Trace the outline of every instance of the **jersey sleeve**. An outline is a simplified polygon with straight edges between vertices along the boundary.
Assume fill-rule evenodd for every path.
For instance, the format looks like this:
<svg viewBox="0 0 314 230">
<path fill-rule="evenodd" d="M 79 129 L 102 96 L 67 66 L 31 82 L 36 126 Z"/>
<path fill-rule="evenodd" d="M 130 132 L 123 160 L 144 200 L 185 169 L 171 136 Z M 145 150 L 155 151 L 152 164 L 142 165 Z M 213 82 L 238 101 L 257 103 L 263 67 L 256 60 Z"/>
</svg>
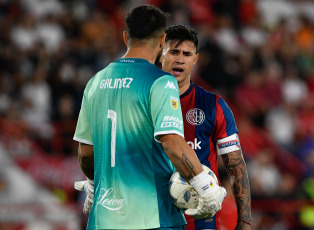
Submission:
<svg viewBox="0 0 314 230">
<path fill-rule="evenodd" d="M 216 121 L 216 130 L 214 140 L 215 138 L 218 155 L 226 154 L 227 153 L 241 149 L 238 135 L 238 131 L 233 114 L 230 108 L 225 101 L 221 98 L 219 98 L 217 102 Z"/>
<path fill-rule="evenodd" d="M 83 97 L 80 111 L 74 136 L 73 140 L 86 144 L 93 145 L 92 139 L 92 135 L 90 123 L 88 117 L 87 98 L 86 100 L 85 92 Z"/>
<path fill-rule="evenodd" d="M 181 107 L 179 95 L 179 90 L 178 86 L 177 81 L 172 75 L 166 75 L 157 79 L 152 86 L 150 94 L 151 112 L 154 128 L 154 137 L 159 143 L 159 136 L 167 134 L 177 134 L 184 137 L 183 123 Z"/>
</svg>

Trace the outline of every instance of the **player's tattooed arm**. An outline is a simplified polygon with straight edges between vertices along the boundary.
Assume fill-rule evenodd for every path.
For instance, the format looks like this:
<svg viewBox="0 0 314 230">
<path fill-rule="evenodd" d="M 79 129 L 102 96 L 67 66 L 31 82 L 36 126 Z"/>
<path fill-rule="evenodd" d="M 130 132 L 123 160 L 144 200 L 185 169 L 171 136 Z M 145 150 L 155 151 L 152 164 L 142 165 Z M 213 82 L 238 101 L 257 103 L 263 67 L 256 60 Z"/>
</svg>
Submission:
<svg viewBox="0 0 314 230">
<path fill-rule="evenodd" d="M 166 135 L 160 136 L 160 140 L 164 151 L 171 161 L 178 172 L 187 180 L 189 180 L 203 171 L 203 169 L 195 153 L 192 149 L 181 136 L 173 134 Z"/>
<path fill-rule="evenodd" d="M 197 175 L 196 174 L 194 170 L 193 166 L 191 162 L 188 158 L 183 152 L 182 155 L 182 164 L 174 164 L 174 165 L 176 169 L 181 175 L 185 175 L 186 180 L 187 179 L 190 179 Z"/>
<path fill-rule="evenodd" d="M 79 163 L 81 168 L 83 172 L 89 179 L 93 180 L 94 178 L 94 153 L 93 146 L 82 143 L 79 143 L 78 154 Z"/>
<path fill-rule="evenodd" d="M 251 214 L 251 198 L 249 182 L 246 166 L 241 150 L 237 150 L 229 153 L 221 155 L 222 159 L 227 171 L 231 184 L 235 198 L 237 206 L 238 214 L 238 219 L 244 221 L 244 222 L 238 221 L 237 229 L 251 229 L 245 227 L 250 227 L 246 222 L 251 223 L 252 219 Z M 240 225 L 243 226 L 244 227 L 240 227 Z"/>
</svg>

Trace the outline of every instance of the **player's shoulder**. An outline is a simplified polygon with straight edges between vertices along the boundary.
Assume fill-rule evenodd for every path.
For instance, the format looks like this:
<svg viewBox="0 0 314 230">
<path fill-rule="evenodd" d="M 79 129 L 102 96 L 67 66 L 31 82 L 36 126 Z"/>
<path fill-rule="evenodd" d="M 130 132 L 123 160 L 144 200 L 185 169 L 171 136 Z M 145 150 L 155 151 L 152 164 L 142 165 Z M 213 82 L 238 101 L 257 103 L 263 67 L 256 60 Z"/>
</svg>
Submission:
<svg viewBox="0 0 314 230">
<path fill-rule="evenodd" d="M 213 92 L 211 92 L 194 83 L 195 87 L 195 93 L 205 98 L 212 100 L 219 101 L 217 100 L 221 99 L 221 96 Z"/>
<path fill-rule="evenodd" d="M 175 79 L 171 74 L 165 71 L 164 71 L 156 66 L 154 65 L 150 65 L 149 73 L 150 72 L 152 76 L 152 78 L 157 79 L 162 77 L 166 78 Z"/>
</svg>

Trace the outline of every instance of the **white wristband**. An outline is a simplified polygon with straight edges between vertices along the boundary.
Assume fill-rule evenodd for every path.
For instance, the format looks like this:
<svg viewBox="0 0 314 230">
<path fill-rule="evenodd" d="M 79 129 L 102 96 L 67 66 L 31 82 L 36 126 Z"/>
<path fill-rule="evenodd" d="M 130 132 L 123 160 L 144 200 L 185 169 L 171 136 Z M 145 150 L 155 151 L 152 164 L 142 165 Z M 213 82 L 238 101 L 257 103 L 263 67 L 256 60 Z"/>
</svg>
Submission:
<svg viewBox="0 0 314 230">
<path fill-rule="evenodd" d="M 190 178 L 189 182 L 198 193 L 201 197 L 202 196 L 207 193 L 208 193 L 209 188 L 214 186 L 214 182 L 211 181 L 211 179 L 208 174 L 204 171 L 201 172 L 201 173 L 195 176 L 191 179 Z"/>
</svg>

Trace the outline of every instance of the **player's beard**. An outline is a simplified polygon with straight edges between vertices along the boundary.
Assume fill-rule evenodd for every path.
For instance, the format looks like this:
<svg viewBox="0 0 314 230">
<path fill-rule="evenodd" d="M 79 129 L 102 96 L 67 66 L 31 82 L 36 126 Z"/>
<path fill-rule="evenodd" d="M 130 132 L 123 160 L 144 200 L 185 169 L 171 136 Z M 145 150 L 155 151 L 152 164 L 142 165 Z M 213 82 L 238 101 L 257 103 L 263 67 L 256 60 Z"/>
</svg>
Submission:
<svg viewBox="0 0 314 230">
<path fill-rule="evenodd" d="M 156 58 L 155 63 L 156 66 L 160 68 L 161 68 L 161 64 L 160 60 L 162 53 L 162 48 Z"/>
</svg>

